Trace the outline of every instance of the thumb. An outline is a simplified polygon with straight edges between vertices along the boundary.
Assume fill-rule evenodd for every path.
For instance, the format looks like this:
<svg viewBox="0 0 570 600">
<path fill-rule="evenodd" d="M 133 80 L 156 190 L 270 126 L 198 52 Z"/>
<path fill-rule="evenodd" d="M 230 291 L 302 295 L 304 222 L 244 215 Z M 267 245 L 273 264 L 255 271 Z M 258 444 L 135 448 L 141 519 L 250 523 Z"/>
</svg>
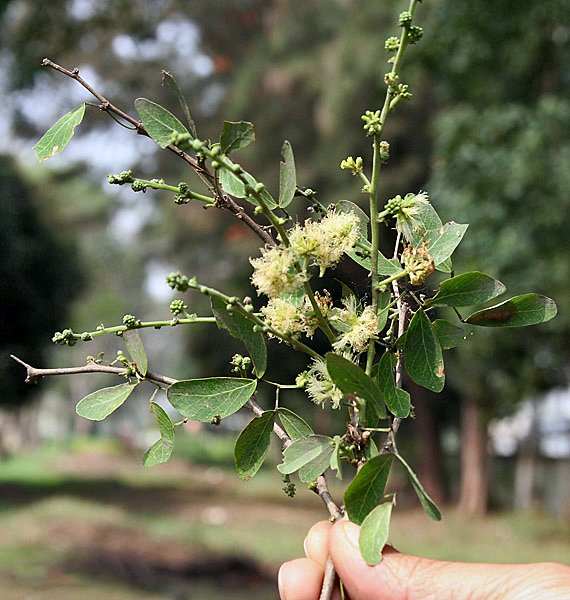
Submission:
<svg viewBox="0 0 570 600">
<path fill-rule="evenodd" d="M 521 575 L 519 566 L 454 563 L 427 559 L 399 553 L 387 546 L 383 552 L 383 559 L 377 566 L 369 566 L 361 556 L 358 545 L 359 526 L 346 521 L 340 521 L 333 526 L 329 538 L 329 552 L 339 576 L 351 600 L 449 600 L 460 598 L 469 598 L 473 600 L 488 600 L 499 598 L 513 597 L 507 593 L 512 590 L 512 581 Z"/>
</svg>

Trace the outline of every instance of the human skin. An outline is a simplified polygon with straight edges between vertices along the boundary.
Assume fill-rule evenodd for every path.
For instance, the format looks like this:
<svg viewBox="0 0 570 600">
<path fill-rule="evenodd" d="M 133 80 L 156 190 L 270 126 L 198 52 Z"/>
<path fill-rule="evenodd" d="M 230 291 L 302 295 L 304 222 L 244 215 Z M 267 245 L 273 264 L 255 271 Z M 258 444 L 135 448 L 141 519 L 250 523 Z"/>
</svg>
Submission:
<svg viewBox="0 0 570 600">
<path fill-rule="evenodd" d="M 279 573 L 279 589 L 281 600 L 318 600 L 326 561 L 330 555 L 349 600 L 570 600 L 570 567 L 555 563 L 542 563 L 518 565 L 457 563 L 427 559 L 399 553 L 392 548 L 386 547 L 383 552 L 383 560 L 376 566 L 368 566 L 361 556 L 358 547 L 359 526 L 343 520 L 334 525 L 325 521 L 316 524 L 310 529 L 304 544 L 306 558 L 299 558 L 283 564 Z M 340 594 L 335 591 L 334 600 L 340 600 Z"/>
</svg>

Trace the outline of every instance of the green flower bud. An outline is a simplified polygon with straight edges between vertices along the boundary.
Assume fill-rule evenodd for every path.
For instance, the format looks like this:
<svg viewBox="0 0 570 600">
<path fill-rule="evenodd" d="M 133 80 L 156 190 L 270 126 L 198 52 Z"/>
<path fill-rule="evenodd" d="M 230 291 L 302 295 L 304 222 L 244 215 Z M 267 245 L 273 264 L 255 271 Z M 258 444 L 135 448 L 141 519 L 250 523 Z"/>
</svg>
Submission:
<svg viewBox="0 0 570 600">
<path fill-rule="evenodd" d="M 170 307 L 170 311 L 171 311 L 173 315 L 177 316 L 183 313 L 188 308 L 184 301 L 179 299 L 176 299 L 171 302 Z"/>
<path fill-rule="evenodd" d="M 399 49 L 400 45 L 400 40 L 398 37 L 392 36 L 385 41 L 385 47 L 386 51 L 391 52 L 395 52 Z"/>
<path fill-rule="evenodd" d="M 399 16 L 398 24 L 402 27 L 408 27 L 411 25 L 412 21 L 412 15 L 410 11 L 403 11 Z"/>
<path fill-rule="evenodd" d="M 138 320 L 135 316 L 130 314 L 126 314 L 123 318 L 123 324 L 129 328 L 131 328 L 135 327 L 140 324 L 140 320 Z"/>
</svg>

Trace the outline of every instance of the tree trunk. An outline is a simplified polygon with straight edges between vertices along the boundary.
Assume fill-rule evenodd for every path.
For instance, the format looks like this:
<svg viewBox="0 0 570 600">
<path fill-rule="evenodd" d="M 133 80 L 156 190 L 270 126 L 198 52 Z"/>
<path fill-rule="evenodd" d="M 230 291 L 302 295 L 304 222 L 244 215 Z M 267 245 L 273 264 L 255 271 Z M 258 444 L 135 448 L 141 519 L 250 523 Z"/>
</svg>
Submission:
<svg viewBox="0 0 570 600">
<path fill-rule="evenodd" d="M 416 464 L 420 480 L 428 493 L 436 503 L 441 504 L 445 502 L 446 496 L 443 472 L 443 460 L 437 421 L 434 414 L 433 401 L 426 389 L 408 382 L 407 387 L 412 395 L 413 399 L 416 418 L 414 424 L 417 434 L 419 451 Z"/>
<path fill-rule="evenodd" d="M 469 516 L 479 516 L 484 515 L 487 509 L 488 493 L 487 466 L 487 430 L 476 397 L 468 396 L 462 400 L 461 427 L 461 473 L 460 494 L 458 506 L 460 512 Z"/>
<path fill-rule="evenodd" d="M 534 502 L 534 485 L 537 457 L 538 435 L 536 417 L 536 408 L 533 403 L 531 406 L 532 412 L 530 429 L 525 438 L 521 441 L 516 460 L 515 471 L 514 494 L 513 505 L 515 509 L 520 510 L 527 511 L 533 508 Z"/>
</svg>

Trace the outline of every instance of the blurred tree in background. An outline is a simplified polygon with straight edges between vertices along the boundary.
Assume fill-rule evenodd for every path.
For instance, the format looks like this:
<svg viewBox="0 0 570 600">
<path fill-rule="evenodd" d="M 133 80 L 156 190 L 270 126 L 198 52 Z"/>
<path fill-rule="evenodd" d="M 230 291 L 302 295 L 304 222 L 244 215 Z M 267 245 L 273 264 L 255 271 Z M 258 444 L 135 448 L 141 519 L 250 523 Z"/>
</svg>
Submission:
<svg viewBox="0 0 570 600">
<path fill-rule="evenodd" d="M 416 403 L 420 476 L 437 500 L 446 495 L 439 442 L 442 427 L 458 422 L 458 404 L 463 414 L 463 461 L 462 504 L 467 512 L 482 512 L 486 506 L 486 426 L 490 419 L 507 414 L 521 399 L 567 380 L 569 274 L 565 246 L 569 222 L 567 193 L 570 176 L 569 31 L 567 0 L 501 2 L 432 0 L 421 5 L 426 36 L 407 60 L 406 74 L 416 100 L 397 112 L 386 130 L 393 158 L 382 176 L 384 198 L 426 188 L 438 211 L 471 224 L 457 261 L 462 268 L 489 269 L 515 291 L 538 289 L 557 299 L 563 315 L 537 333 L 527 331 L 489 337 L 480 333 L 453 354 L 446 401 L 419 396 Z M 357 130 L 363 111 L 376 108 L 383 88 L 382 77 L 386 69 L 384 39 L 393 33 L 393 15 L 401 3 L 396 0 L 307 0 L 303 3 L 275 0 L 144 1 L 140 2 L 59 0 L 48 4 L 32 0 L 14 0 L 1 3 L 1 60 L 9 77 L 4 84 L 12 90 L 11 134 L 29 151 L 31 138 L 56 119 L 38 108 L 37 99 L 48 93 L 58 98 L 49 104 L 62 114 L 69 109 L 69 96 L 78 93 L 71 81 L 54 80 L 53 74 L 39 71 L 42 57 L 49 56 L 68 66 L 75 66 L 125 109 L 141 93 L 169 107 L 176 106 L 167 88 L 160 86 L 160 69 L 171 69 L 186 92 L 201 136 L 217 136 L 222 119 L 250 119 L 256 124 L 257 142 L 244 153 L 243 165 L 274 189 L 282 139 L 293 142 L 300 186 L 317 189 L 321 203 L 344 198 L 360 202 L 354 181 L 335 167 L 345 156 L 364 154 L 366 142 Z M 106 221 L 99 222 L 101 236 L 81 238 L 113 247 L 88 264 L 102 282 L 112 261 L 114 284 L 90 287 L 108 292 L 108 310 L 100 317 L 101 298 L 94 294 L 76 314 L 79 329 L 92 326 L 92 319 L 119 319 L 130 305 L 119 306 L 113 296 L 129 284 L 139 316 L 156 310 L 154 281 L 173 268 L 201 275 L 207 271 L 208 281 L 244 294 L 252 291 L 243 285 L 249 266 L 245 257 L 256 252 L 256 241 L 229 218 L 191 205 L 158 210 L 166 196 L 117 194 L 105 201 L 98 191 Z M 74 144 L 80 159 L 100 182 L 102 173 L 132 168 L 142 177 L 169 172 L 175 183 L 188 175 L 149 142 L 121 130 L 101 116 Z M 208 336 L 182 340 L 194 357 L 189 366 L 185 357 L 174 359 L 186 376 L 206 362 L 221 371 L 229 356 L 220 356 Z M 340 265 L 337 278 L 343 279 L 343 268 L 357 278 L 354 265 Z M 390 249 L 392 232 L 386 231 L 384 251 Z M 140 290 L 151 289 L 151 299 L 143 302 Z M 494 250 L 483 263 L 486 247 Z"/>
<path fill-rule="evenodd" d="M 8 354 L 25 355 L 29 360 L 42 362 L 45 358 L 45 348 L 54 330 L 66 316 L 70 303 L 80 290 L 83 280 L 70 242 L 55 234 L 55 222 L 48 218 L 47 195 L 23 175 L 11 157 L 0 155 L 0 212 L 2 216 L 2 225 L 0 229 L 0 309 L 2 316 L 0 327 L 0 351 L 3 359 L 0 363 L 0 378 L 2 382 L 1 408 L 11 410 L 25 406 L 33 397 L 33 388 L 25 384 L 22 377 L 21 367 L 8 359 Z M 0 429 L 0 455 L 3 450 L 2 437 Z"/>
</svg>

